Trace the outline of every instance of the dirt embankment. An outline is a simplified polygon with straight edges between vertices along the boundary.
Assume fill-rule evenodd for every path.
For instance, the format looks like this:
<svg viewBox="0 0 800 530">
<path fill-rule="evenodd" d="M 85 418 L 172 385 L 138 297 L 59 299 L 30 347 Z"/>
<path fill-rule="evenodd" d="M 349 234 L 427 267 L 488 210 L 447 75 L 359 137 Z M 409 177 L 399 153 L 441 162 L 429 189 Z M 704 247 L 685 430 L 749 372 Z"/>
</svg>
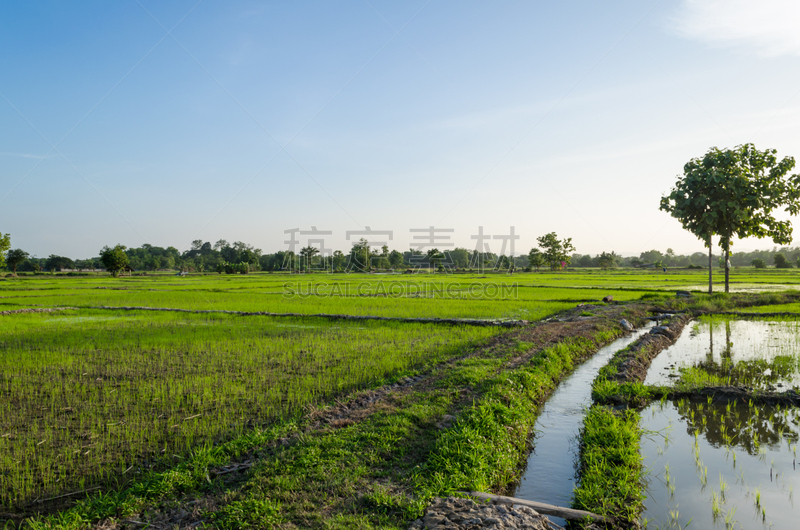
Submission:
<svg viewBox="0 0 800 530">
<path fill-rule="evenodd" d="M 687 322 L 691 320 L 690 315 L 680 314 L 666 318 L 635 342 L 616 356 L 612 362 L 616 365 L 617 370 L 615 374 L 607 375 L 607 379 L 620 383 L 644 382 L 647 372 L 654 358 L 662 351 L 676 342 Z"/>
</svg>

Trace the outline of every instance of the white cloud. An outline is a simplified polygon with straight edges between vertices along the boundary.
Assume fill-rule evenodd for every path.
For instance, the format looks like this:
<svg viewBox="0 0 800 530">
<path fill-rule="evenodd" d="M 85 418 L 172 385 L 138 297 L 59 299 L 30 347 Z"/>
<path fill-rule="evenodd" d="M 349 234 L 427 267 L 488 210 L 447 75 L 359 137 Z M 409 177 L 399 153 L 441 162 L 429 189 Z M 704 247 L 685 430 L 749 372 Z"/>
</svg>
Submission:
<svg viewBox="0 0 800 530">
<path fill-rule="evenodd" d="M 684 0 L 673 20 L 677 30 L 682 36 L 724 46 L 731 46 L 747 48 L 761 55 L 770 56 L 800 55 L 800 2 L 793 0 Z"/>
</svg>

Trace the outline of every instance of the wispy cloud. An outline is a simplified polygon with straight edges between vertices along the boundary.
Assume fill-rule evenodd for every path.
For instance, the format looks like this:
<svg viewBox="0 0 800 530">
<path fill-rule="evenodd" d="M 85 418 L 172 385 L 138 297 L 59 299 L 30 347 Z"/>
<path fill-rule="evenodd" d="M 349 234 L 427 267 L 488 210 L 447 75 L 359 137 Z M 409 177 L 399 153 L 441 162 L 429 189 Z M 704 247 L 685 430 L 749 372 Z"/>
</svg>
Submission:
<svg viewBox="0 0 800 530">
<path fill-rule="evenodd" d="M 672 21 L 677 32 L 682 36 L 716 45 L 743 48 L 764 56 L 800 56 L 800 32 L 797 27 L 800 16 L 800 3 L 795 0 L 760 0 L 756 2 L 752 0 L 684 0 Z"/>
</svg>

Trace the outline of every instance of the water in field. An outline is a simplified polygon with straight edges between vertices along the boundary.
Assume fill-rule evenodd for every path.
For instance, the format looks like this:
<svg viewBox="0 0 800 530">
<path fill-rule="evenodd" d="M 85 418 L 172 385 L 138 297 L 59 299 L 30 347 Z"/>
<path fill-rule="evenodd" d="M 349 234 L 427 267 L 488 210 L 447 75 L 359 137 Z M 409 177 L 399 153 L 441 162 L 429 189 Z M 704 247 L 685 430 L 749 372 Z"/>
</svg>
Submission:
<svg viewBox="0 0 800 530">
<path fill-rule="evenodd" d="M 756 530 L 797 528 L 800 509 L 795 500 L 795 490 L 800 489 L 800 472 L 797 468 L 796 449 L 800 435 L 800 413 L 798 409 L 752 404 L 742 401 L 709 403 L 704 399 L 695 401 L 682 400 L 677 402 L 654 403 L 643 411 L 641 426 L 649 433 L 642 439 L 641 450 L 644 465 L 648 471 L 644 517 L 647 528 L 672 528 L 729 529 Z"/>
<path fill-rule="evenodd" d="M 586 408 L 591 405 L 591 385 L 597 374 L 614 353 L 624 348 L 648 331 L 649 326 L 615 341 L 598 351 L 592 358 L 581 365 L 566 379 L 559 386 L 546 403 L 535 425 L 534 448 L 528 460 L 526 471 L 514 495 L 519 498 L 566 507 L 571 506 L 572 492 L 576 482 L 576 462 L 579 450 L 578 439 Z M 557 518 L 552 518 L 555 523 L 563 525 L 564 521 Z"/>
<path fill-rule="evenodd" d="M 797 284 L 777 284 L 755 283 L 732 283 L 729 287 L 730 293 L 748 293 L 771 292 L 778 292 L 797 288 Z M 698 284 L 678 286 L 670 286 L 669 290 L 681 290 L 707 292 L 708 288 L 708 283 L 703 284 Z M 724 292 L 724 282 L 719 281 L 715 281 L 714 286 L 714 292 Z"/>
<path fill-rule="evenodd" d="M 690 323 L 676 343 L 658 355 L 649 369 L 645 383 L 656 385 L 671 385 L 681 377 L 702 386 L 747 386 L 764 390 L 782 391 L 800 384 L 800 321 L 756 321 L 717 319 L 701 319 Z"/>
</svg>

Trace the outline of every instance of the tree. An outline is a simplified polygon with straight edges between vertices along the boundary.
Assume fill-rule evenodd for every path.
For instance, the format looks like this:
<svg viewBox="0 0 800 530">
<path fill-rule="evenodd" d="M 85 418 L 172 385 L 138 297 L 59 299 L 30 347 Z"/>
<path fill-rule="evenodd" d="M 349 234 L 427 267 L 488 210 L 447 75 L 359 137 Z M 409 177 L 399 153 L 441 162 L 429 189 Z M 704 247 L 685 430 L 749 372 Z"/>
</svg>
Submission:
<svg viewBox="0 0 800 530">
<path fill-rule="evenodd" d="M 427 251 L 427 255 L 430 265 L 436 268 L 436 261 L 441 262 L 445 257 L 436 247 Z"/>
<path fill-rule="evenodd" d="M 788 261 L 784 254 L 780 253 L 774 254 L 773 260 L 776 267 L 780 269 L 788 268 L 792 268 L 792 264 Z M 10 256 L 10 251 L 9 254 Z"/>
<path fill-rule="evenodd" d="M 0 233 L 0 267 L 4 267 L 6 260 L 5 255 L 6 251 L 10 248 L 10 234 L 4 234 Z"/>
<path fill-rule="evenodd" d="M 343 269 L 346 259 L 344 255 L 340 250 L 333 251 L 332 260 L 333 270 L 339 271 Z"/>
<path fill-rule="evenodd" d="M 370 248 L 369 241 L 363 238 L 361 238 L 358 242 L 354 243 L 351 249 L 350 258 L 350 267 L 362 271 L 369 271 L 371 265 L 370 260 Z"/>
<path fill-rule="evenodd" d="M 400 268 L 403 264 L 403 254 L 396 250 L 392 250 L 389 254 L 388 258 L 390 266 L 393 268 Z"/>
<path fill-rule="evenodd" d="M 51 254 L 47 259 L 45 263 L 45 267 L 52 272 L 58 270 L 65 269 L 69 269 L 73 268 L 75 264 L 71 258 L 65 257 Z"/>
<path fill-rule="evenodd" d="M 646 263 L 655 263 L 663 260 L 663 255 L 660 251 L 656 250 L 649 250 L 651 251 L 642 252 L 639 257 L 639 259 Z"/>
<path fill-rule="evenodd" d="M 704 241 L 709 250 L 709 292 L 712 292 L 712 235 L 720 236 L 719 246 L 724 250 L 725 276 L 725 291 L 729 293 L 730 249 L 733 237 L 770 237 L 776 245 L 790 243 L 792 231 L 790 220 L 778 221 L 772 213 L 781 207 L 791 215 L 797 215 L 800 210 L 800 175 L 786 176 L 795 165 L 795 160 L 790 156 L 778 161 L 774 149 L 759 151 L 750 143 L 730 149 L 711 148 L 703 158 L 692 159 L 684 167 L 684 173 L 669 195 L 661 198 L 660 208 L 680 220 L 683 227 Z"/>
<path fill-rule="evenodd" d="M 17 267 L 25 261 L 29 256 L 29 254 L 21 249 L 13 249 L 9 250 L 6 258 L 7 263 L 12 269 L 14 275 L 16 276 Z"/>
<path fill-rule="evenodd" d="M 457 247 L 447 252 L 448 258 L 453 267 L 457 269 L 464 269 L 469 266 L 470 258 L 470 250 L 463 248 Z"/>
<path fill-rule="evenodd" d="M 620 260 L 620 256 L 616 255 L 614 251 L 610 252 L 612 253 L 602 252 L 598 259 L 598 265 L 603 269 L 616 268 Z"/>
<path fill-rule="evenodd" d="M 761 269 L 767 268 L 766 267 L 766 263 L 763 259 L 759 258 L 757 258 L 752 260 L 751 264 L 754 268 Z"/>
<path fill-rule="evenodd" d="M 301 265 L 306 271 L 310 271 L 314 255 L 319 254 L 319 249 L 315 247 L 309 246 L 301 249 L 300 253 L 301 259 Z"/>
<path fill-rule="evenodd" d="M 551 270 L 559 270 L 563 263 L 568 265 L 571 261 L 571 253 L 575 251 L 574 247 L 571 243 L 571 238 L 560 240 L 554 231 L 536 239 L 538 240 L 539 246 L 543 251 L 544 261 L 550 266 Z"/>
<path fill-rule="evenodd" d="M 545 260 L 544 256 L 539 249 L 534 248 L 529 252 L 528 259 L 530 268 L 535 268 L 536 271 L 539 271 L 540 267 L 545 264 Z"/>
<path fill-rule="evenodd" d="M 128 255 L 125 253 L 126 247 L 118 243 L 114 248 L 109 248 L 108 246 L 104 246 L 100 253 L 100 260 L 104 267 L 115 277 L 128 265 Z"/>
</svg>

